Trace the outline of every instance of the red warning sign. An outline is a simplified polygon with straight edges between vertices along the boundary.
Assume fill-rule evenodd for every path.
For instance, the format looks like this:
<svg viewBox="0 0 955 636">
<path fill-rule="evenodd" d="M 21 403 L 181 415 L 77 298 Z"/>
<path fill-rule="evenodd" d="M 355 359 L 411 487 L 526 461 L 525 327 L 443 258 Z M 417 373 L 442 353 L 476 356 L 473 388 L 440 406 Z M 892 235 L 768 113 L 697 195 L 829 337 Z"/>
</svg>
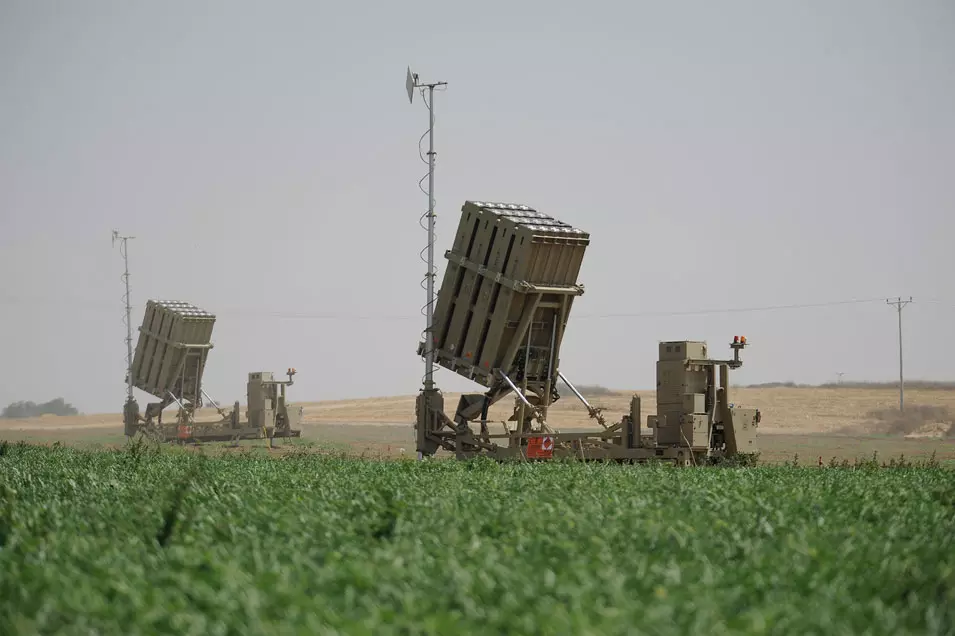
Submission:
<svg viewBox="0 0 955 636">
<path fill-rule="evenodd" d="M 543 436 L 541 437 L 532 437 L 528 439 L 527 451 L 526 453 L 528 458 L 552 458 L 553 454 L 554 444 L 553 438 L 549 436 Z"/>
</svg>

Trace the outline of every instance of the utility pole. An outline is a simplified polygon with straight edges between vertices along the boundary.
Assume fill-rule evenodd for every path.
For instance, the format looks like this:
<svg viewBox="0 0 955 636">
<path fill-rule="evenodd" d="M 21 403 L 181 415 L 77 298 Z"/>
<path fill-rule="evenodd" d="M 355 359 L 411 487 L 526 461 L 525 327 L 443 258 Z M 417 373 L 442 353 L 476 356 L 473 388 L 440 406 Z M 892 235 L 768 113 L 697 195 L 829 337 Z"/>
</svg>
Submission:
<svg viewBox="0 0 955 636">
<path fill-rule="evenodd" d="M 903 349 L 902 326 L 902 309 L 913 301 L 911 295 L 908 300 L 904 300 L 900 297 L 885 300 L 887 304 L 896 308 L 898 317 L 899 353 L 899 400 L 900 412 L 904 411 L 904 387 L 903 364 Z"/>
<path fill-rule="evenodd" d="M 131 370 L 132 360 L 131 300 L 130 291 L 127 242 L 130 239 L 136 238 L 132 236 L 120 236 L 118 232 L 114 230 L 112 232 L 112 242 L 114 246 L 118 240 L 120 243 L 120 252 L 124 260 L 124 271 L 123 278 L 125 285 L 125 319 L 127 331 L 126 343 L 127 347 L 127 356 L 126 360 L 127 366 L 127 403 L 133 402 L 133 383 Z"/>
</svg>

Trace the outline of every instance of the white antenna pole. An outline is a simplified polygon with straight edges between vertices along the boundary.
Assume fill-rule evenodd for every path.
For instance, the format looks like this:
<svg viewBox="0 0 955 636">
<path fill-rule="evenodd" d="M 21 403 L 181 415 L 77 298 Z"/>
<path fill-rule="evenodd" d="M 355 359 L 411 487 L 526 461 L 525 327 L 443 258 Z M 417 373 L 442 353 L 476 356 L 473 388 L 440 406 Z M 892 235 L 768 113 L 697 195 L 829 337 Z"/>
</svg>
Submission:
<svg viewBox="0 0 955 636">
<path fill-rule="evenodd" d="M 127 349 L 127 355 L 126 359 L 127 367 L 127 402 L 133 402 L 132 359 L 132 340 L 131 317 L 131 302 L 129 276 L 128 255 L 128 240 L 136 237 L 130 236 L 120 236 L 118 232 L 113 230 L 112 235 L 113 245 L 118 240 L 120 243 L 120 251 L 124 261 L 124 272 L 123 277 L 125 284 L 125 294 L 124 298 L 125 306 L 125 319 L 127 331 L 126 341 Z"/>
<path fill-rule="evenodd" d="M 908 300 L 902 300 L 901 296 L 894 300 L 887 299 L 886 303 L 896 308 L 898 315 L 899 349 L 899 390 L 900 394 L 899 398 L 900 412 L 904 411 L 904 385 L 903 368 L 902 309 L 907 305 L 913 301 L 911 296 Z"/>
<path fill-rule="evenodd" d="M 412 74 L 409 67 L 406 82 L 406 86 L 410 102 L 412 102 L 414 89 L 428 89 L 427 107 L 429 112 L 428 190 L 429 205 L 427 216 L 427 230 L 428 234 L 427 257 L 426 291 L 427 295 L 425 341 L 424 349 L 426 370 L 424 380 L 424 390 L 430 390 L 434 388 L 433 374 L 434 368 L 434 341 L 433 326 L 434 280 L 436 275 L 434 269 L 434 227 L 435 223 L 434 204 L 434 177 L 436 153 L 434 149 L 434 89 L 438 86 L 445 86 L 448 82 L 420 83 L 417 74 Z"/>
</svg>

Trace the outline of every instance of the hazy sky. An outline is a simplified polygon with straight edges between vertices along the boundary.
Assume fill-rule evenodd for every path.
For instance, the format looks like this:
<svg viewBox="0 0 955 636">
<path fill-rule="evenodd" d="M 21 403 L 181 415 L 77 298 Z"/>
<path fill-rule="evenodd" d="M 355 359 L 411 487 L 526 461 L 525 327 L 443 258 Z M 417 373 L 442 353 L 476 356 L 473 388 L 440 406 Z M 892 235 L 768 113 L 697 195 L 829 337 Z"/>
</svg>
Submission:
<svg viewBox="0 0 955 636">
<path fill-rule="evenodd" d="M 574 307 L 560 367 L 571 380 L 622 388 L 652 388 L 658 340 L 706 339 L 717 353 L 736 334 L 751 340 L 735 382 L 855 379 L 890 380 L 897 376 L 897 316 L 884 297 L 911 294 L 916 302 L 904 311 L 907 378 L 955 379 L 955 248 L 955 4 L 949 1 L 635 2 L 183 2 L 0 0 L 0 404 L 62 396 L 85 412 L 119 411 L 125 396 L 122 258 L 109 242 L 112 228 L 129 235 L 135 326 L 148 298 L 184 299 L 218 315 L 204 386 L 223 403 L 243 397 L 248 371 L 299 369 L 291 399 L 308 400 L 415 393 L 424 367 L 415 352 L 423 324 L 420 252 L 427 237 L 417 223 L 428 202 L 415 185 L 426 170 L 415 147 L 428 122 L 423 103 L 408 104 L 404 86 L 406 64 L 428 79 L 450 82 L 436 100 L 439 276 L 465 199 L 526 203 L 593 234 L 580 277 L 587 290 Z M 662 314 L 855 300 L 875 301 L 813 308 L 674 316 Z M 480 388 L 443 370 L 436 377 L 446 390 Z"/>
</svg>

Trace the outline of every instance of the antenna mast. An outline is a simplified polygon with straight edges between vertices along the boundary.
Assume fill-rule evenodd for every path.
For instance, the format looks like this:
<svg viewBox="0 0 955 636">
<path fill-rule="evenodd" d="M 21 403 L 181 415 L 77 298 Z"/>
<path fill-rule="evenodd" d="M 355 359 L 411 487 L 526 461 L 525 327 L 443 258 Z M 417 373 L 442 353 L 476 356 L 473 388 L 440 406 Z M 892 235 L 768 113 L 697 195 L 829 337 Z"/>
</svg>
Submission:
<svg viewBox="0 0 955 636">
<path fill-rule="evenodd" d="M 127 403 L 134 402 L 131 367 L 132 363 L 132 341 L 131 318 L 131 302 L 129 276 L 128 255 L 128 240 L 136 237 L 130 236 L 120 236 L 116 230 L 112 230 L 112 243 L 115 247 L 116 241 L 120 241 L 120 252 L 124 261 L 124 273 L 122 277 L 125 284 L 125 293 L 124 297 L 125 309 L 125 322 L 127 330 L 126 342 L 127 348 L 126 366 L 127 396 Z"/>
<path fill-rule="evenodd" d="M 434 91 L 436 87 L 446 86 L 448 82 L 436 82 L 430 83 L 420 82 L 418 74 L 411 72 L 409 66 L 406 78 L 406 87 L 409 103 L 413 103 L 414 89 L 420 89 L 429 112 L 429 126 L 427 134 L 429 138 L 428 165 L 428 190 L 429 206 L 426 214 L 428 238 L 426 249 L 427 253 L 427 272 L 425 276 L 427 299 L 425 310 L 426 322 L 424 349 L 426 370 L 423 380 L 425 390 L 433 390 L 434 354 L 433 316 L 434 302 L 434 282 L 436 274 L 434 268 L 434 231 L 435 221 L 434 176 L 436 153 L 434 149 Z M 425 89 L 429 93 L 425 99 Z"/>
</svg>

